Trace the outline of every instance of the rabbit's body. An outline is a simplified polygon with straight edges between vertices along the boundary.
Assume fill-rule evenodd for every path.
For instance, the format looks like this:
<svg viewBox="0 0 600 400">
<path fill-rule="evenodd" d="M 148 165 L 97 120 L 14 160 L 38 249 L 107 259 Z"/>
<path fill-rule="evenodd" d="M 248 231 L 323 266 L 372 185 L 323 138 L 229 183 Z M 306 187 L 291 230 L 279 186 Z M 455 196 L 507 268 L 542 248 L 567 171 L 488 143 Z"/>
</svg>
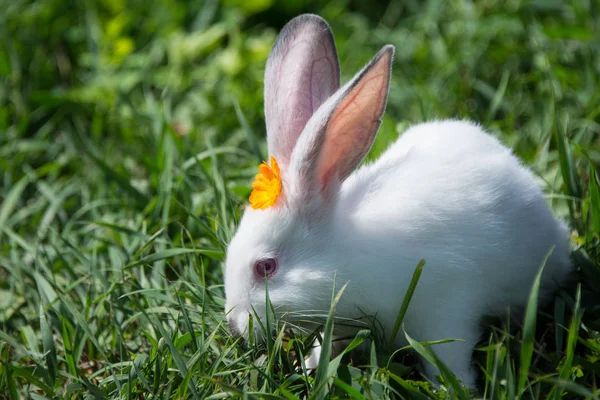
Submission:
<svg viewBox="0 0 600 400">
<path fill-rule="evenodd" d="M 384 47 L 372 61 L 347 84 L 339 89 L 339 67 L 333 39 L 326 23 L 317 16 L 305 15 L 294 19 L 283 29 L 269 57 L 265 74 L 265 108 L 269 153 L 278 162 L 262 168 L 253 187 L 253 208 L 248 208 L 228 249 L 225 282 L 228 318 L 232 332 L 247 335 L 249 314 L 265 318 L 265 279 L 268 279 L 269 297 L 279 317 L 294 326 L 314 328 L 327 317 L 334 281 L 338 287 L 349 282 L 336 310 L 336 335 L 351 334 L 374 319 L 386 335 L 390 334 L 418 260 L 427 261 L 403 323 L 407 334 L 420 341 L 451 339 L 463 340 L 433 347 L 438 357 L 470 386 L 474 386 L 474 374 L 470 364 L 471 354 L 481 334 L 480 324 L 482 316 L 503 314 L 508 307 L 517 312 L 525 306 L 533 279 L 548 252 L 554 247 L 544 271 L 541 293 L 546 298 L 570 270 L 566 227 L 553 217 L 532 174 L 500 142 L 469 122 L 445 121 L 416 125 L 404 133 L 378 160 L 353 172 L 371 146 L 385 108 L 393 51 L 391 46 Z M 436 369 L 426 366 L 430 378 Z M 401 333 L 396 344 L 405 344 Z"/>
<path fill-rule="evenodd" d="M 520 311 L 526 305 L 532 281 L 547 253 L 556 245 L 545 266 L 541 297 L 546 298 L 556 287 L 570 270 L 566 227 L 552 216 L 532 174 L 520 164 L 507 148 L 473 124 L 459 121 L 441 121 L 414 126 L 407 131 L 376 161 L 359 169 L 343 183 L 335 220 L 330 226 L 335 227 L 327 241 L 339 258 L 330 262 L 338 283 L 350 282 L 338 307 L 338 317 L 359 318 L 365 315 L 376 315 L 386 333 L 390 333 L 417 263 L 422 257 L 426 263 L 404 322 L 406 333 L 419 340 L 463 339 L 463 343 L 434 346 L 437 355 L 469 385 L 472 375 L 468 371 L 472 348 L 480 337 L 482 316 L 503 315 L 511 306 L 511 312 Z M 405 345 L 404 335 L 398 334 L 397 347 Z"/>
</svg>

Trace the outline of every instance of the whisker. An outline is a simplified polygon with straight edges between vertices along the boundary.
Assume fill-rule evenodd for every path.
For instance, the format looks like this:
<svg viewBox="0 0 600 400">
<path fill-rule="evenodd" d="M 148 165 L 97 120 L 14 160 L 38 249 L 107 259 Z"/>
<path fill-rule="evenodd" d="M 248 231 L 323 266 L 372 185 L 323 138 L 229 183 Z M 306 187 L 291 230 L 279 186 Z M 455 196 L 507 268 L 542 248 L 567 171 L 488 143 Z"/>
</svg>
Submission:
<svg viewBox="0 0 600 400">
<path fill-rule="evenodd" d="M 284 314 L 284 316 L 294 317 L 315 318 L 321 318 L 326 320 L 330 316 L 326 313 L 320 314 L 314 313 L 314 314 L 303 312 L 289 312 Z M 355 322 L 364 325 L 368 325 L 368 322 L 362 321 L 364 320 L 354 318 L 338 316 L 334 316 L 334 321 L 346 321 Z"/>
</svg>

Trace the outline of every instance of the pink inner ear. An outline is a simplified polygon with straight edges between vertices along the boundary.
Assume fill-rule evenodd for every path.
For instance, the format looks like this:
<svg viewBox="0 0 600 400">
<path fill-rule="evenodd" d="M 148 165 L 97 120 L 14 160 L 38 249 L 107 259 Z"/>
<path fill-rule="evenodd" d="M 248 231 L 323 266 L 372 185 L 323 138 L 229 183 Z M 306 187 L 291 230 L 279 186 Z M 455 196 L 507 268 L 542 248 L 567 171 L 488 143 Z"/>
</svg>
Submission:
<svg viewBox="0 0 600 400">
<path fill-rule="evenodd" d="M 337 88 L 338 83 L 335 78 L 336 71 L 325 51 L 323 44 L 319 44 L 316 48 L 309 41 L 303 40 L 294 43 L 285 57 L 277 74 L 279 78 L 278 89 L 280 96 L 280 104 L 275 105 L 280 115 L 276 117 L 277 125 L 277 130 L 280 134 L 280 157 L 286 165 L 297 140 L 307 122 L 316 110 Z M 294 75 L 297 79 L 288 79 Z"/>
<path fill-rule="evenodd" d="M 391 51 L 385 53 L 358 81 L 354 87 L 345 95 L 336 108 L 331 117 L 326 130 L 326 139 L 321 153 L 319 157 L 319 175 L 322 191 L 326 190 L 328 185 L 334 180 L 343 181 L 354 169 L 370 149 L 380 124 L 380 119 L 384 111 L 387 97 L 389 78 L 390 59 L 392 55 Z"/>
<path fill-rule="evenodd" d="M 293 149 L 306 124 L 313 114 L 339 87 L 339 68 L 335 46 L 332 41 L 330 31 L 319 22 L 310 21 L 300 26 L 277 44 L 277 50 L 268 64 L 265 76 L 265 109 L 269 148 L 269 153 L 275 157 L 284 170 L 288 163 Z"/>
</svg>

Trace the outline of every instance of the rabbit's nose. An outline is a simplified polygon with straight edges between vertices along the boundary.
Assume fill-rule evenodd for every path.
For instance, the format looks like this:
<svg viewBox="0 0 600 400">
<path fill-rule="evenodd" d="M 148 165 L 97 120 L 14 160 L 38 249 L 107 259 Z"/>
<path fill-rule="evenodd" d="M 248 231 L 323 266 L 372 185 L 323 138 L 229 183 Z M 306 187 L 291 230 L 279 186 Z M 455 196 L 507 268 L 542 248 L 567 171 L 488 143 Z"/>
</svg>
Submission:
<svg viewBox="0 0 600 400">
<path fill-rule="evenodd" d="M 236 322 L 234 318 L 230 317 L 229 316 L 228 321 L 229 330 L 233 337 L 237 338 L 238 337 L 242 334 L 241 333 Z"/>
</svg>

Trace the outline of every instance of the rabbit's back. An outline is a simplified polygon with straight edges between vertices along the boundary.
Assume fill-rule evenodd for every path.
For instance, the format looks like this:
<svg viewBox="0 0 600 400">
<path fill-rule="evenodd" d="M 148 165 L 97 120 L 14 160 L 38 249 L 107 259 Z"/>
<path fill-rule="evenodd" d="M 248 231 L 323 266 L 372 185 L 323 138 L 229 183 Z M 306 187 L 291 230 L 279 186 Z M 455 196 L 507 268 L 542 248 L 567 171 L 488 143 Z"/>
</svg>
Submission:
<svg viewBox="0 0 600 400">
<path fill-rule="evenodd" d="M 561 281 L 570 269 L 566 226 L 552 215 L 532 173 L 519 162 L 505 146 L 472 123 L 457 121 L 442 121 L 418 125 L 409 129 L 375 162 L 360 169 L 344 183 L 340 205 L 341 215 L 350 215 L 350 222 L 364 231 L 373 231 L 367 237 L 382 241 L 397 251 L 397 259 L 414 264 L 421 258 L 426 258 L 428 273 L 424 285 L 438 285 L 442 281 L 449 285 L 456 282 L 466 283 L 475 296 L 488 304 L 481 304 L 483 313 L 501 313 L 507 305 L 524 305 L 531 281 L 546 254 L 555 246 L 545 270 L 545 280 Z M 543 285 L 551 291 L 555 285 Z"/>
</svg>

